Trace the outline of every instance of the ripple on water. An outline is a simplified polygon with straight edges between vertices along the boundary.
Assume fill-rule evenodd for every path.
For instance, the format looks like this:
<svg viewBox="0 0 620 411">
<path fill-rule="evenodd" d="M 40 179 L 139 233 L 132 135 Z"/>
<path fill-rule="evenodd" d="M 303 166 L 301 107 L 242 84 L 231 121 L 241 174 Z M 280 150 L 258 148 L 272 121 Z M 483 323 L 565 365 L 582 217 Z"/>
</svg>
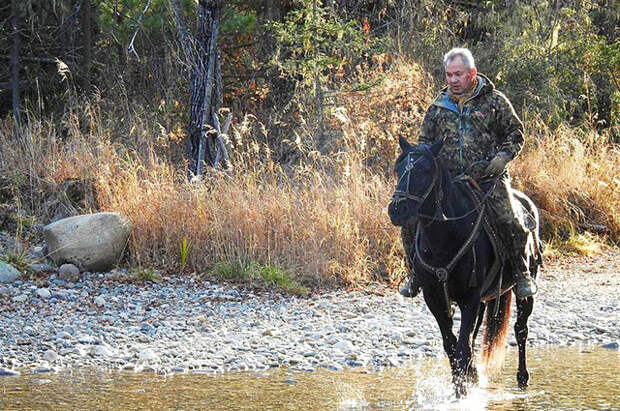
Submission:
<svg viewBox="0 0 620 411">
<path fill-rule="evenodd" d="M 1 390 L 0 409 L 25 408 L 49 408 L 55 405 L 85 409 L 98 408 L 105 403 L 107 409 L 148 409 L 179 408 L 220 410 L 231 409 L 248 410 L 259 409 L 374 410 L 383 409 L 398 410 L 421 409 L 434 410 L 487 409 L 491 410 L 604 409 L 615 407 L 620 396 L 620 378 L 617 372 L 620 359 L 618 351 L 596 348 L 584 350 L 569 348 L 529 349 L 528 357 L 532 386 L 526 391 L 519 390 L 516 385 L 516 350 L 509 350 L 506 365 L 500 374 L 491 376 L 477 387 L 471 389 L 468 396 L 458 401 L 454 396 L 447 361 L 443 358 L 417 361 L 400 368 L 394 368 L 379 372 L 367 372 L 362 369 L 335 371 L 320 369 L 312 373 L 279 369 L 266 371 L 217 374 L 176 374 L 164 377 L 153 374 L 89 372 L 85 370 L 46 375 L 44 379 L 39 375 L 24 373 L 20 376 L 0 378 Z"/>
</svg>

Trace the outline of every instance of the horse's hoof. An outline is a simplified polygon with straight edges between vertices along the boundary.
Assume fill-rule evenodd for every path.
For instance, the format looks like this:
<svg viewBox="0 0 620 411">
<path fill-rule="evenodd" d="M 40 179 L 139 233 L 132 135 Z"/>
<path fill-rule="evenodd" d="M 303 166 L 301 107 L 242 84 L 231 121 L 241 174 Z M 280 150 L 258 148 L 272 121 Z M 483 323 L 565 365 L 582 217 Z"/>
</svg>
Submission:
<svg viewBox="0 0 620 411">
<path fill-rule="evenodd" d="M 517 380 L 519 387 L 519 388 L 524 389 L 528 387 L 529 383 L 528 384 L 529 378 L 529 373 L 525 372 L 526 373 L 518 373 L 517 376 Z"/>
<path fill-rule="evenodd" d="M 478 384 L 479 380 L 479 378 L 477 370 L 475 366 L 471 366 L 468 370 L 467 377 L 467 382 L 470 384 Z"/>
</svg>

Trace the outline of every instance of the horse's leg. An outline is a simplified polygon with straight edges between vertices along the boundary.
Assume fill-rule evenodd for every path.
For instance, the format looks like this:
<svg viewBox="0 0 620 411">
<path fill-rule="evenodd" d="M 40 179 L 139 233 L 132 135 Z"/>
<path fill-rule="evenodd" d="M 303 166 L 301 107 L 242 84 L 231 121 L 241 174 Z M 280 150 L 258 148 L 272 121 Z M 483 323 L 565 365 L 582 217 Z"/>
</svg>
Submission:
<svg viewBox="0 0 620 411">
<path fill-rule="evenodd" d="M 459 305 L 461 312 L 461 322 L 458 341 L 455 354 L 456 360 L 456 373 L 455 384 L 457 396 L 466 395 L 466 389 L 467 378 L 472 360 L 472 353 L 473 343 L 472 339 L 473 333 L 480 308 L 480 297 L 476 294 Z"/>
<path fill-rule="evenodd" d="M 478 333 L 483 321 L 484 317 L 485 309 L 486 305 L 483 303 L 481 303 L 479 308 L 478 315 L 472 338 L 472 350 L 472 358 L 470 366 L 468 372 L 467 377 L 469 383 L 478 384 L 478 373 L 474 361 L 473 353 L 475 353 L 475 344 Z"/>
<path fill-rule="evenodd" d="M 528 327 L 527 325 L 528 319 L 533 310 L 534 298 L 532 297 L 517 300 L 517 319 L 514 327 L 516 339 L 518 344 L 519 358 L 519 363 L 517 375 L 517 381 L 520 387 L 523 388 L 527 387 L 529 378 L 529 374 L 527 370 L 526 357 L 526 344 L 528 333 Z"/>
<path fill-rule="evenodd" d="M 429 309 L 435 318 L 440 329 L 444 350 L 449 360 L 453 377 L 456 367 L 455 356 L 457 340 L 452 330 L 453 324 L 453 319 L 451 313 L 446 312 L 445 302 L 444 301 L 443 296 L 438 293 L 431 293 L 424 290 L 424 299 Z"/>
</svg>

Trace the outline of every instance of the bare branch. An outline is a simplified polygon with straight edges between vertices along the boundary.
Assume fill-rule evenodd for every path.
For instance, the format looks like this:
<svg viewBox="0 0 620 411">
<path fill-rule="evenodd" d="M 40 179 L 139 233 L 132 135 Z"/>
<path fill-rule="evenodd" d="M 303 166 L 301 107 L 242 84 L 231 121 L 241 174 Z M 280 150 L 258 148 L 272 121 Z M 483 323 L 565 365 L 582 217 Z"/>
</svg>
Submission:
<svg viewBox="0 0 620 411">
<path fill-rule="evenodd" d="M 128 47 L 128 51 L 136 56 L 137 60 L 140 61 L 140 59 L 134 47 L 134 41 L 137 35 L 137 34 L 141 27 L 141 23 L 143 18 L 151 4 L 151 0 L 147 0 L 147 3 L 144 9 L 138 19 L 135 32 L 134 33 Z"/>
</svg>

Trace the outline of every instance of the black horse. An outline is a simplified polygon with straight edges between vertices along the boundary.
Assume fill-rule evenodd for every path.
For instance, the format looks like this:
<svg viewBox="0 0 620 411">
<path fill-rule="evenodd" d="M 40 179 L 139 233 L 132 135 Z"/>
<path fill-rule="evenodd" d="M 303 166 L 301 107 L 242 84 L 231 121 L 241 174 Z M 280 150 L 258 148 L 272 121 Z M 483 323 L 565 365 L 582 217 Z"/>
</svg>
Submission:
<svg viewBox="0 0 620 411">
<path fill-rule="evenodd" d="M 483 358 L 487 366 L 499 366 L 504 355 L 514 280 L 513 269 L 509 263 L 503 265 L 498 275 L 489 278 L 500 260 L 483 222 L 486 209 L 485 195 L 469 196 L 464 179 L 452 179 L 437 157 L 443 144 L 443 139 L 431 146 L 427 145 L 412 146 L 403 138 L 399 138 L 402 152 L 395 165 L 398 182 L 388 210 L 393 225 L 411 228 L 416 221 L 415 245 L 408 256 L 421 283 L 425 301 L 438 323 L 442 335 L 444 349 L 449 359 L 457 396 L 466 395 L 467 383 L 477 382 L 477 372 L 473 362 L 474 343 L 486 311 L 486 326 L 483 342 Z M 534 298 L 530 297 L 516 301 L 518 313 L 515 329 L 519 352 L 518 384 L 522 387 L 527 386 L 529 378 L 526 363 L 527 322 L 533 308 Z M 528 257 L 531 275 L 535 277 L 541 261 L 538 234 L 538 218 L 535 206 L 524 194 L 516 192 L 515 196 L 531 218 L 531 232 Z M 453 333 L 453 303 L 457 304 L 461 312 L 461 322 L 458 340 Z"/>
</svg>

